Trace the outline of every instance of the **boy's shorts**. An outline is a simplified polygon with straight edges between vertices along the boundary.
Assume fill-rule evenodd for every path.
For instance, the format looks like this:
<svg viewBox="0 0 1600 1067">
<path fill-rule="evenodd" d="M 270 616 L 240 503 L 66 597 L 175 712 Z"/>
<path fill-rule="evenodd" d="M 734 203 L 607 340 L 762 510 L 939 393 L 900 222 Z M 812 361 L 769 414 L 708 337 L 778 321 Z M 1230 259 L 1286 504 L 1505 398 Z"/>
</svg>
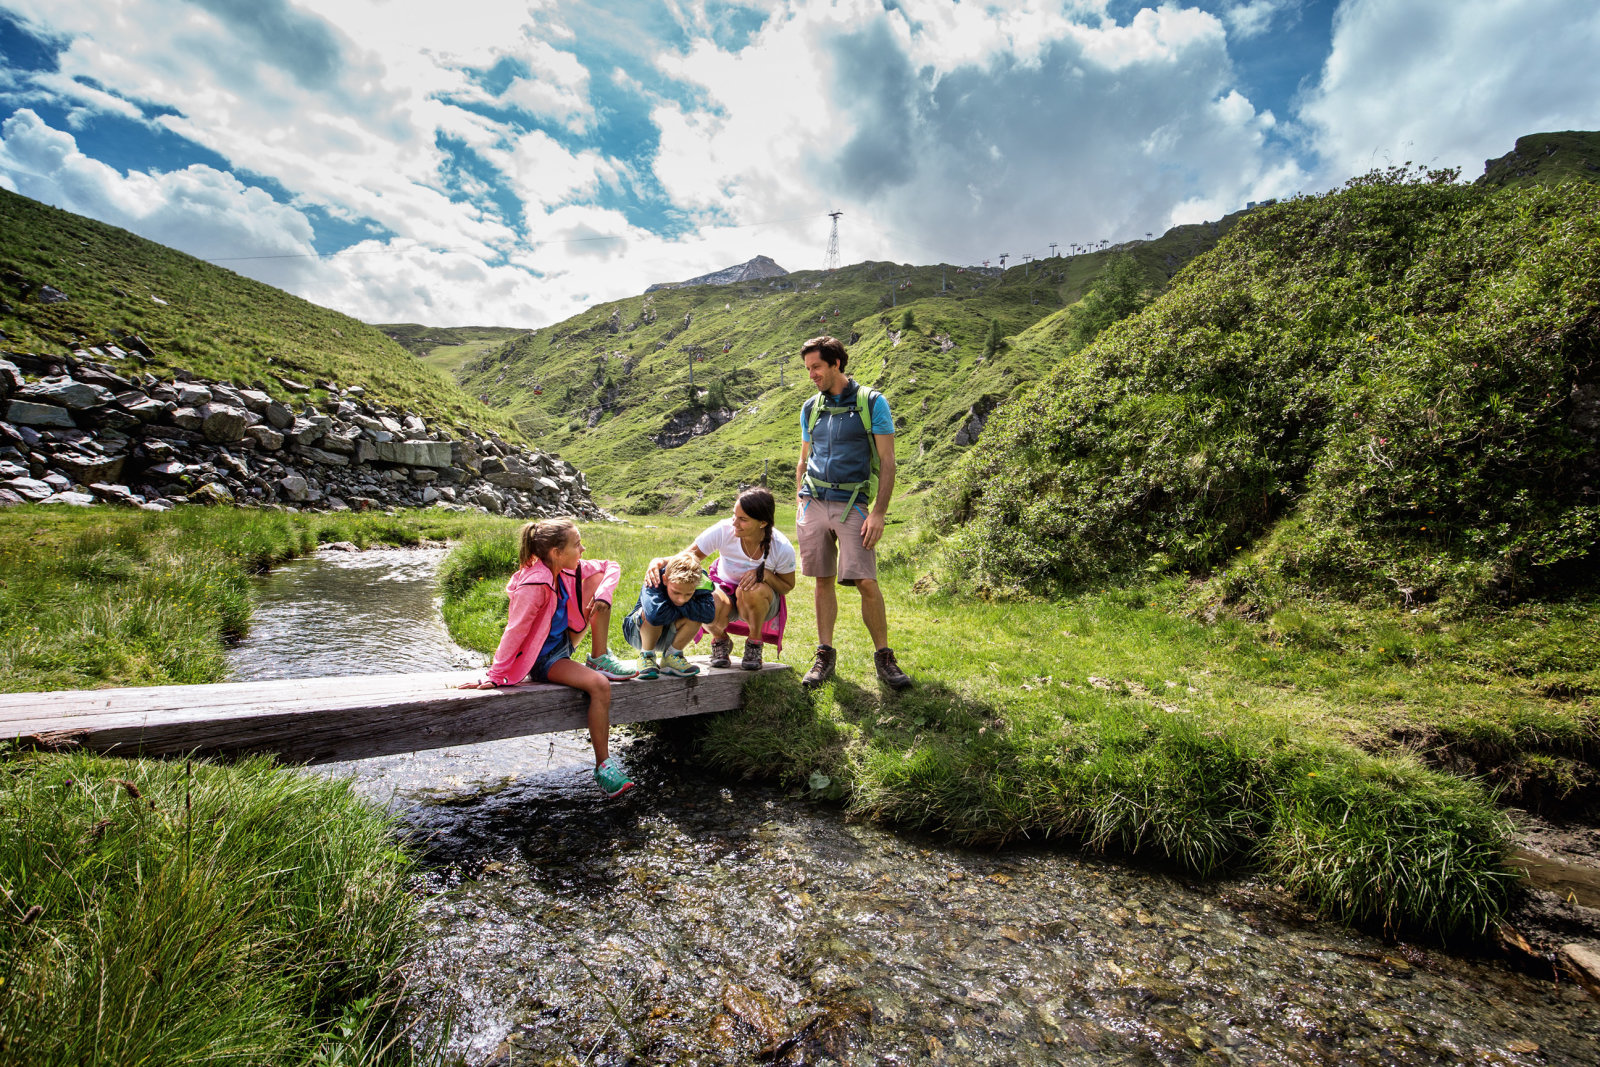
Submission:
<svg viewBox="0 0 1600 1067">
<path fill-rule="evenodd" d="M 846 502 L 822 500 L 802 496 L 797 515 L 797 541 L 803 574 L 813 578 L 837 576 L 841 584 L 851 585 L 860 579 L 876 579 L 876 551 L 864 548 L 861 541 L 861 529 L 867 514 L 866 506 L 858 500 L 846 511 Z"/>
</svg>

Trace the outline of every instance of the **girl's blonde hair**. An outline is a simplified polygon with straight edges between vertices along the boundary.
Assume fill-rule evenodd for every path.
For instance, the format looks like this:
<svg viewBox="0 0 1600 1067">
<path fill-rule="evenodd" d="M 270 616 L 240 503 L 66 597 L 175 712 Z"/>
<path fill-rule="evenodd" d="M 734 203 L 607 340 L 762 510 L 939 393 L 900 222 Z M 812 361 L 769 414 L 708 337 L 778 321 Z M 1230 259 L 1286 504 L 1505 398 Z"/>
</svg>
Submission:
<svg viewBox="0 0 1600 1067">
<path fill-rule="evenodd" d="M 548 566 L 548 558 L 551 553 L 566 546 L 572 531 L 576 531 L 576 524 L 569 518 L 554 518 L 525 523 L 519 532 L 519 566 L 526 567 L 536 558 Z"/>
<path fill-rule="evenodd" d="M 699 560 L 691 549 L 686 549 L 668 559 L 662 564 L 661 573 L 663 582 L 683 586 L 691 583 L 698 585 L 702 579 L 703 574 Z"/>
</svg>

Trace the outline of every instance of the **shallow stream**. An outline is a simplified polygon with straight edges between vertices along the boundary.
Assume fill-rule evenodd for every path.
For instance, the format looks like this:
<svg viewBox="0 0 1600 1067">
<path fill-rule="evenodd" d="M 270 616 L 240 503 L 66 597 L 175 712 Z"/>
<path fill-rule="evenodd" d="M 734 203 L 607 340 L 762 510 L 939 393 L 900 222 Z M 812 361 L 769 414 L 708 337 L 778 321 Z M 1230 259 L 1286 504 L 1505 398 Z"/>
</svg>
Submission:
<svg viewBox="0 0 1600 1067">
<path fill-rule="evenodd" d="M 975 852 L 852 822 L 835 809 L 758 785 L 718 780 L 691 764 L 687 751 L 652 737 L 617 745 L 641 785 L 615 802 L 600 798 L 588 776 L 588 744 L 582 735 L 562 734 L 333 765 L 322 772 L 352 775 L 361 791 L 391 805 L 428 853 L 425 916 L 429 935 L 414 975 L 424 1031 L 451 1019 L 447 1048 L 464 1063 L 1108 1064 L 1600 1064 L 1600 1007 L 1577 987 L 1524 976 L 1499 961 L 1395 944 L 1310 919 L 1267 885 L 1245 880 L 1195 884 L 1169 874 L 1044 847 Z M 250 677 L 282 676 L 463 666 L 474 654 L 441 646 L 432 573 L 441 555 L 394 551 L 298 562 L 291 591 L 262 598 L 256 634 L 283 623 L 285 643 L 255 645 Z M 295 618 L 329 617 L 340 600 L 370 616 L 380 606 L 410 620 L 398 628 L 345 624 L 306 638 Z"/>
</svg>

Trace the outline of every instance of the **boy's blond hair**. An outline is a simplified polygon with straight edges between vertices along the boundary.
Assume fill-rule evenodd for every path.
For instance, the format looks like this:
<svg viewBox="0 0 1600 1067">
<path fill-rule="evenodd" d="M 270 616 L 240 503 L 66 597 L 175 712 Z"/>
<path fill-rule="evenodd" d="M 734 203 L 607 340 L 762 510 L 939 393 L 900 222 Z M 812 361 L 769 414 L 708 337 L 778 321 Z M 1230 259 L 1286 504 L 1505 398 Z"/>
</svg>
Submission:
<svg viewBox="0 0 1600 1067">
<path fill-rule="evenodd" d="M 680 586 L 692 584 L 698 586 L 703 578 L 703 574 L 699 560 L 692 550 L 686 549 L 665 560 L 661 569 L 661 575 L 664 583 Z"/>
</svg>

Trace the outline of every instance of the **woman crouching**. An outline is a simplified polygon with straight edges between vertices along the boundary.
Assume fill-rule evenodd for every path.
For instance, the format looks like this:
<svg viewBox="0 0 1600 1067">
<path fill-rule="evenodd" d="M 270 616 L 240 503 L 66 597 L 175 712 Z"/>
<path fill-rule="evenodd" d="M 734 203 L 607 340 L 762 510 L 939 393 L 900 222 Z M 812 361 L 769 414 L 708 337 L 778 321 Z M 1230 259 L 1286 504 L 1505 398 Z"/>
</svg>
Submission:
<svg viewBox="0 0 1600 1067">
<path fill-rule="evenodd" d="M 589 694 L 588 724 L 596 762 L 594 778 L 607 797 L 614 797 L 635 785 L 608 756 L 610 680 L 630 678 L 635 672 L 606 651 L 612 597 L 620 576 L 620 564 L 611 560 L 582 560 L 583 541 L 575 523 L 565 518 L 526 523 L 519 532 L 519 568 L 508 581 L 509 620 L 485 680 L 462 684 L 462 688 L 491 688 L 516 685 L 526 680 L 568 686 Z M 571 659 L 574 638 L 591 626 L 591 655 L 584 666 Z"/>
</svg>

